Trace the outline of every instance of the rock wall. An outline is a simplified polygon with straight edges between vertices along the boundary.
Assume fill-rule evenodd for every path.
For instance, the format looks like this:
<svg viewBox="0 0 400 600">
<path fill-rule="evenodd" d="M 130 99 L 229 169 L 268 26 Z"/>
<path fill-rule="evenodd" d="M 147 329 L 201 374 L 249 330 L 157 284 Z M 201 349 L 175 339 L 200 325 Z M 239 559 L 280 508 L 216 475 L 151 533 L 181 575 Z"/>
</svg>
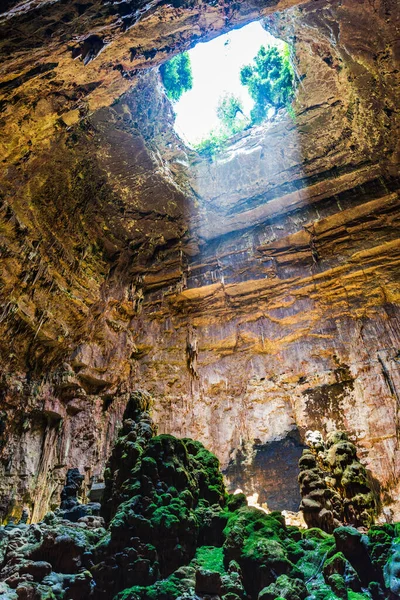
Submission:
<svg viewBox="0 0 400 600">
<path fill-rule="evenodd" d="M 37 4 L 27 13 L 22 5 L 2 18 L 6 28 L 12 19 L 23 29 L 47 22 L 27 48 L 14 32 L 0 48 L 11 57 L 3 62 L 2 106 L 3 152 L 1 246 L 4 261 L 1 276 L 1 440 L 2 515 L 29 505 L 35 519 L 40 518 L 59 490 L 68 467 L 78 467 L 89 478 L 102 470 L 129 391 L 141 386 L 156 397 L 155 415 L 160 431 L 198 438 L 220 457 L 232 488 L 240 483 L 246 492 L 258 492 L 277 509 L 297 503 L 296 466 L 306 429 L 347 429 L 362 450 L 361 459 L 380 484 L 385 502 L 399 500 L 399 336 L 398 57 L 398 13 L 395 2 L 317 2 L 241 3 L 228 8 L 222 3 L 129 4 L 126 16 L 119 14 L 122 5 L 92 5 L 81 17 L 79 5 Z M 240 135 L 227 152 L 211 163 L 184 146 L 173 133 L 173 115 L 154 67 L 170 53 L 274 10 L 265 27 L 293 43 L 298 86 L 293 118 L 282 112 L 273 122 Z M 31 72 L 39 57 L 42 70 Z M 261 449 L 273 461 L 260 460 Z M 52 43 L 42 46 L 47 34 Z"/>
<path fill-rule="evenodd" d="M 301 437 L 310 426 L 325 431 L 345 427 L 363 448 L 363 460 L 387 494 L 397 500 L 399 380 L 398 237 L 396 226 L 399 206 L 394 104 L 396 97 L 394 64 L 395 54 L 385 53 L 380 40 L 368 38 L 368 49 L 361 45 L 360 23 L 366 23 L 365 13 L 359 17 L 354 2 L 328 8 L 322 3 L 285 13 L 269 21 L 269 27 L 295 42 L 297 72 L 301 82 L 295 103 L 296 119 L 281 116 L 265 130 L 252 131 L 215 162 L 195 161 L 190 180 L 199 206 L 191 215 L 197 248 L 188 259 L 183 292 L 150 295 L 140 320 L 144 332 L 139 343 L 146 355 L 139 363 L 140 381 L 160 398 L 158 419 L 163 430 L 200 438 L 221 458 L 223 465 L 236 464 L 238 451 L 248 457 L 243 466 L 245 480 L 254 469 L 257 445 L 281 441 L 284 454 L 287 435 L 299 429 Z M 275 485 L 276 471 L 263 468 L 261 477 L 257 472 L 247 481 L 247 489 L 266 494 Z M 186 383 L 181 376 L 185 359 L 188 366 Z M 381 59 L 373 65 L 371 47 Z M 383 18 L 380 36 L 387 25 Z"/>
</svg>

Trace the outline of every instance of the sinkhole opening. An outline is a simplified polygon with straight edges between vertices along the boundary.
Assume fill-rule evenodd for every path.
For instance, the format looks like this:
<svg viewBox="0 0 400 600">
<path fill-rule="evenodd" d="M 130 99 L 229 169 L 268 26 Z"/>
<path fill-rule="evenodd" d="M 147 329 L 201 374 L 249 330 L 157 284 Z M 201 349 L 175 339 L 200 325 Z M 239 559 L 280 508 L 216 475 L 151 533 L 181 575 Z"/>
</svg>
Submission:
<svg viewBox="0 0 400 600">
<path fill-rule="evenodd" d="M 160 67 L 161 78 L 167 95 L 171 101 L 175 112 L 174 130 L 187 145 L 206 155 L 210 155 L 223 151 L 236 134 L 274 118 L 278 111 L 286 108 L 290 112 L 295 90 L 295 77 L 290 57 L 291 49 L 287 43 L 273 36 L 257 21 L 218 37 L 208 42 L 197 44 L 193 49 L 175 56 Z"/>
</svg>

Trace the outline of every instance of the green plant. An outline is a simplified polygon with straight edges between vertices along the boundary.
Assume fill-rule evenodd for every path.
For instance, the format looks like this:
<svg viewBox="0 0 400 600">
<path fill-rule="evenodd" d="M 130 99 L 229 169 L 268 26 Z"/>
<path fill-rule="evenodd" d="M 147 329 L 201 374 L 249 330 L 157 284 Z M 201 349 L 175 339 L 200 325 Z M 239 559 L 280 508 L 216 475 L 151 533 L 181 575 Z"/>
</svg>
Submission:
<svg viewBox="0 0 400 600">
<path fill-rule="evenodd" d="M 242 130 L 250 122 L 243 112 L 243 107 L 240 99 L 232 94 L 226 93 L 219 98 L 216 112 L 218 117 L 221 122 L 224 133 L 231 136 Z"/>
<path fill-rule="evenodd" d="M 202 546 L 197 549 L 195 557 L 195 561 L 199 564 L 199 566 L 207 570 L 215 572 L 223 573 L 225 572 L 223 562 L 223 547 Z"/>
<path fill-rule="evenodd" d="M 223 151 L 226 147 L 226 141 L 230 136 L 225 132 L 221 130 L 212 130 L 209 135 L 201 140 L 198 144 L 194 145 L 194 149 L 200 154 L 207 157 L 212 158 L 217 154 Z"/>
<path fill-rule="evenodd" d="M 249 119 L 244 115 L 242 104 L 239 98 L 226 92 L 219 100 L 216 111 L 218 118 L 221 123 L 220 127 L 213 130 L 194 147 L 201 155 L 213 158 L 215 155 L 224 151 L 227 145 L 227 140 L 250 124 Z"/>
<path fill-rule="evenodd" d="M 160 68 L 161 77 L 168 97 L 174 101 L 178 101 L 184 92 L 189 91 L 193 85 L 193 78 L 189 54 L 185 52 L 174 57 L 169 61 L 163 64 Z"/>
<path fill-rule="evenodd" d="M 294 75 L 290 60 L 289 48 L 286 44 L 282 51 L 274 46 L 266 48 L 262 45 L 252 63 L 241 68 L 240 77 L 242 85 L 247 86 L 250 95 L 255 103 L 251 113 L 251 120 L 253 124 L 260 123 L 267 115 L 268 109 L 272 107 L 276 109 L 283 107 L 289 103 L 294 94 Z"/>
<path fill-rule="evenodd" d="M 289 116 L 295 124 L 296 120 L 296 114 L 294 109 L 291 103 L 289 101 L 286 105 L 286 109 Z"/>
</svg>

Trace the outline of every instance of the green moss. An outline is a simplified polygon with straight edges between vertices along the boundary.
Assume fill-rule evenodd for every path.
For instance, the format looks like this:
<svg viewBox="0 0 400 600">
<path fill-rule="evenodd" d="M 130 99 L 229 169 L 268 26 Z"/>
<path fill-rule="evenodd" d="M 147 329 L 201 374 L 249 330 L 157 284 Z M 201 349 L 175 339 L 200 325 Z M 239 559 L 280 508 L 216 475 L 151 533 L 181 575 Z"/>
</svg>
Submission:
<svg viewBox="0 0 400 600">
<path fill-rule="evenodd" d="M 353 590 L 348 590 L 348 600 L 363 600 L 367 599 L 370 600 L 370 598 L 369 594 L 367 594 L 351 591 Z"/>
<path fill-rule="evenodd" d="M 196 552 L 195 559 L 196 563 L 201 567 L 207 570 L 221 573 L 221 574 L 225 572 L 223 561 L 223 551 L 222 547 L 204 546 L 198 548 Z"/>
<path fill-rule="evenodd" d="M 347 561 L 345 557 L 341 552 L 338 552 L 325 560 L 323 568 L 324 576 L 327 577 L 334 573 L 342 575 L 344 574 L 346 569 Z"/>
<path fill-rule="evenodd" d="M 303 533 L 303 537 L 307 539 L 324 540 L 332 540 L 333 542 L 333 535 L 329 534 L 318 528 L 311 528 L 309 529 L 304 531 Z"/>
<path fill-rule="evenodd" d="M 182 590 L 178 580 L 173 577 L 158 582 L 152 586 L 145 587 L 143 586 L 135 586 L 125 590 L 116 596 L 114 600 L 176 600 L 181 594 Z"/>
<path fill-rule="evenodd" d="M 383 569 L 389 557 L 392 543 L 392 536 L 387 532 L 391 529 L 384 529 L 379 527 L 375 527 L 368 532 L 369 549 L 372 562 L 374 566 Z M 393 527 L 390 532 L 393 534 Z"/>
<path fill-rule="evenodd" d="M 154 429 L 148 416 L 142 422 L 131 418 L 125 419 L 120 437 L 109 463 L 107 489 L 107 515 L 115 511 L 110 524 L 111 536 L 109 542 L 115 556 L 128 556 L 123 565 L 117 567 L 119 573 L 116 585 L 120 588 L 125 585 L 131 589 L 133 583 L 152 586 L 156 577 L 167 577 L 181 565 L 187 564 L 194 557 L 197 545 L 222 544 L 222 530 L 226 520 L 220 519 L 219 514 L 225 505 L 226 495 L 223 479 L 217 458 L 199 443 L 189 439 L 182 440 L 170 435 L 150 436 Z M 165 579 L 162 589 L 155 588 L 159 594 L 167 595 L 174 580 Z M 106 588 L 108 584 L 106 573 L 112 568 L 105 564 L 99 571 Z M 147 551 L 145 542 L 150 542 L 155 549 L 157 559 Z M 98 551 L 107 556 L 108 549 L 103 545 Z M 145 591 L 135 589 L 134 593 L 143 595 Z M 135 445 L 140 446 L 140 452 L 134 452 Z M 122 454 L 127 454 L 129 458 L 123 459 Z"/>
<path fill-rule="evenodd" d="M 262 590 L 259 595 L 258 600 L 274 600 L 278 597 L 284 598 L 287 600 L 304 600 L 308 594 L 307 588 L 302 580 L 294 578 L 291 578 L 285 575 L 282 575 L 277 578 L 275 582 Z"/>
<path fill-rule="evenodd" d="M 304 556 L 305 552 L 305 550 L 297 543 L 291 540 L 287 542 L 284 544 L 289 558 L 291 562 L 296 563 Z"/>
<path fill-rule="evenodd" d="M 384 524 L 376 525 L 372 525 L 368 533 L 368 535 L 373 532 L 378 531 L 382 531 L 391 537 L 393 537 L 397 534 L 395 533 L 396 529 L 396 525 L 398 524 L 385 523 Z"/>
<path fill-rule="evenodd" d="M 305 536 L 302 540 L 298 542 L 299 546 L 304 550 L 304 555 L 297 561 L 296 565 L 301 571 L 303 573 L 306 580 L 314 580 L 323 583 L 322 574 L 322 568 L 326 560 L 335 549 L 335 541 L 332 535 L 325 534 L 326 537 L 319 539 L 319 535 L 315 537 L 314 535 L 309 537 Z"/>
<path fill-rule="evenodd" d="M 332 591 L 331 587 L 325 584 L 320 584 L 317 588 L 312 590 L 312 592 L 309 597 L 313 600 L 338 600 L 338 596 Z"/>
<path fill-rule="evenodd" d="M 333 573 L 328 577 L 327 582 L 328 584 L 336 595 L 343 600 L 347 600 L 348 596 L 348 592 L 345 580 L 344 580 L 343 576 L 337 573 Z"/>
<path fill-rule="evenodd" d="M 227 506 L 229 510 L 233 512 L 234 511 L 240 508 L 248 506 L 247 505 L 247 499 L 244 493 L 239 493 L 237 494 L 232 494 L 228 495 L 227 502 Z"/>
<path fill-rule="evenodd" d="M 169 577 L 159 581 L 150 586 L 134 586 L 121 592 L 113 600 L 175 600 L 187 592 L 191 598 L 194 594 L 195 576 L 195 569 L 190 566 L 179 568 L 176 572 Z"/>
<path fill-rule="evenodd" d="M 382 592 L 378 585 L 370 587 L 371 594 L 348 592 L 350 586 L 355 590 L 361 589 L 361 582 L 347 557 L 346 544 L 362 540 L 360 532 L 351 527 L 336 528 L 333 536 L 317 528 L 305 530 L 287 526 L 281 512 L 268 514 L 247 505 L 244 495 L 231 496 L 226 493 L 218 460 L 199 443 L 190 439 L 179 440 L 169 435 L 139 437 L 140 428 L 132 420 L 124 421 L 124 433 L 108 475 L 109 481 L 120 485 L 115 498 L 124 500 L 119 502 L 110 525 L 110 534 L 97 544 L 97 551 L 105 558 L 103 563 L 94 567 L 96 586 L 101 576 L 107 594 L 108 577 L 114 577 L 114 591 L 127 587 L 117 596 L 118 600 L 172 600 L 193 597 L 197 569 L 219 574 L 222 600 L 242 600 L 247 597 L 275 600 L 280 597 L 289 600 L 358 600 L 369 598 L 380 600 Z M 370 556 L 374 566 L 379 566 L 376 574 L 371 563 L 371 577 L 364 577 L 362 585 L 377 581 L 392 547 L 392 538 L 400 532 L 392 526 L 372 527 L 368 535 L 368 548 L 364 543 L 366 536 L 362 537 L 367 563 Z M 349 480 L 355 481 L 360 471 L 348 470 Z M 122 452 L 132 455 L 122 465 L 120 459 Z M 339 456 L 334 455 L 335 465 L 340 463 Z M 135 444 L 140 446 L 140 453 L 134 452 Z M 343 554 L 337 551 L 343 547 Z"/>
<path fill-rule="evenodd" d="M 153 524 L 160 527 L 167 529 L 171 529 L 175 527 L 179 526 L 180 520 L 173 512 L 170 507 L 165 506 L 160 508 L 155 511 L 152 517 Z"/>
<path fill-rule="evenodd" d="M 157 476 L 158 473 L 157 468 L 157 463 L 155 459 L 149 456 L 145 456 L 142 460 L 141 465 L 141 470 L 146 474 L 152 476 Z"/>
<path fill-rule="evenodd" d="M 192 494 L 189 490 L 183 490 L 179 495 L 179 499 L 181 500 L 183 504 L 190 508 L 193 506 L 194 502 L 194 498 Z"/>
<path fill-rule="evenodd" d="M 293 526 L 287 525 L 286 528 L 287 536 L 293 540 L 293 541 L 298 542 L 302 539 L 303 535 L 307 530 L 302 530 L 295 526 Z"/>
<path fill-rule="evenodd" d="M 281 513 L 267 514 L 253 507 L 243 507 L 232 513 L 228 513 L 228 521 L 224 531 L 225 541 L 223 546 L 224 552 L 224 564 L 226 568 L 231 560 L 236 560 L 242 569 L 244 585 L 250 596 L 257 596 L 260 590 L 274 581 L 276 577 L 283 574 L 302 578 L 302 574 L 289 559 L 285 544 L 293 544 L 293 540 L 287 538 L 287 531 Z"/>
</svg>

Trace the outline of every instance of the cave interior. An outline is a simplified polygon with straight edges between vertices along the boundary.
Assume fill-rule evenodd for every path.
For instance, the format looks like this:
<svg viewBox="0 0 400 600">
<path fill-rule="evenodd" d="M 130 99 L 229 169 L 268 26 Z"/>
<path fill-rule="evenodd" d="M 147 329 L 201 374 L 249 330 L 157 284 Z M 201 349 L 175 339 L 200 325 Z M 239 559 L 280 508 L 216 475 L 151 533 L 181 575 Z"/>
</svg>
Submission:
<svg viewBox="0 0 400 600">
<path fill-rule="evenodd" d="M 3 0 L 0 4 L 0 600 L 22 600 L 393 600 L 400 597 L 400 200 L 399 196 L 400 14 L 398 0 L 60 0 Z M 257 23 L 284 48 L 292 85 L 291 94 L 256 120 L 238 107 L 210 145 L 189 144 L 175 129 L 177 105 L 166 84 L 166 67 L 198 46 Z M 197 107 L 189 116 L 195 126 L 201 118 Z"/>
</svg>

